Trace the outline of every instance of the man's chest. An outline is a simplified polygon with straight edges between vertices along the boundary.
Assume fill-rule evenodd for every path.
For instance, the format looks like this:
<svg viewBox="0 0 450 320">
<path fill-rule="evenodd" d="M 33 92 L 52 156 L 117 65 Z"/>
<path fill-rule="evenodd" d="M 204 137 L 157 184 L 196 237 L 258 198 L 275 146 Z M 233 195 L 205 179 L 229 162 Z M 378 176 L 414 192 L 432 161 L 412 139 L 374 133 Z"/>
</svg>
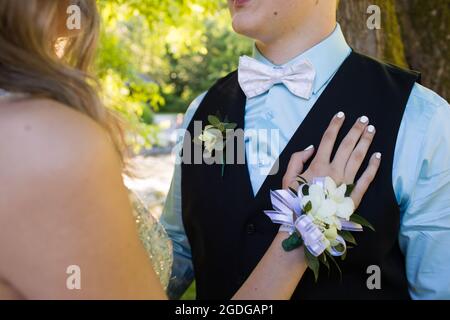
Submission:
<svg viewBox="0 0 450 320">
<path fill-rule="evenodd" d="M 309 112 L 313 109 L 321 93 L 315 94 L 308 100 L 293 95 L 284 85 L 280 84 L 273 87 L 266 93 L 260 96 L 250 99 L 246 101 L 244 121 L 246 161 L 254 194 L 256 194 L 269 173 L 273 168 L 277 160 L 307 116 Z"/>
</svg>

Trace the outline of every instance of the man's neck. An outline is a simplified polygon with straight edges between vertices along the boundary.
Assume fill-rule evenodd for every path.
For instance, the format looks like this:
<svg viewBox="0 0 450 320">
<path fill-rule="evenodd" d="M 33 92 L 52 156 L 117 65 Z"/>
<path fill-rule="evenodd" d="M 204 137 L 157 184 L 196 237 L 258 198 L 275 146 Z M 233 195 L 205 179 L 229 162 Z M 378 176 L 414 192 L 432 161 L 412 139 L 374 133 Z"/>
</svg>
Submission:
<svg viewBox="0 0 450 320">
<path fill-rule="evenodd" d="M 320 28 L 306 28 L 302 31 L 289 33 L 275 39 L 269 42 L 256 41 L 256 47 L 268 60 L 277 65 L 281 65 L 286 63 L 319 43 L 328 37 L 333 32 L 336 27 L 336 22 L 334 21 Z"/>
</svg>

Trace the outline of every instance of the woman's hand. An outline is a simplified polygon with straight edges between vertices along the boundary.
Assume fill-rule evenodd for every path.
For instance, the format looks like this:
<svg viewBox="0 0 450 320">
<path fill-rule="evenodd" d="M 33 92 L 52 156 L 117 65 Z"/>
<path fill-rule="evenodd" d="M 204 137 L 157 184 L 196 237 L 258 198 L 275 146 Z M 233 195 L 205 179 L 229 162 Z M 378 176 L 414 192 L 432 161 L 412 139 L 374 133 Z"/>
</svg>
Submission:
<svg viewBox="0 0 450 320">
<path fill-rule="evenodd" d="M 316 155 L 308 169 L 303 173 L 303 166 L 314 153 L 314 147 L 310 147 L 303 151 L 292 155 L 287 171 L 283 179 L 283 188 L 294 187 L 298 186 L 296 179 L 299 174 L 309 182 L 315 177 L 331 176 L 337 184 L 343 183 L 350 184 L 354 183 L 355 177 L 366 156 L 375 134 L 375 128 L 369 125 L 369 119 L 364 116 L 358 119 L 353 127 L 342 142 L 333 160 L 330 159 L 337 136 L 345 118 L 344 114 L 340 112 L 332 120 L 323 137 Z M 289 299 L 292 295 L 307 268 L 303 247 L 287 252 L 282 249 L 282 243 L 286 238 L 286 232 L 279 232 L 270 247 L 250 276 L 234 297 L 234 299 Z M 356 207 L 360 204 L 362 198 L 376 174 L 380 165 L 381 155 L 377 153 L 372 156 L 368 167 L 358 181 L 351 195 Z"/>
<path fill-rule="evenodd" d="M 296 179 L 299 174 L 310 183 L 313 178 L 329 176 L 335 181 L 337 185 L 342 183 L 351 184 L 355 183 L 355 178 L 366 156 L 375 134 L 375 127 L 369 124 L 369 119 L 364 116 L 358 119 L 340 145 L 333 159 L 330 158 L 336 141 L 337 136 L 345 120 L 345 116 L 343 112 L 339 112 L 332 120 L 324 134 L 316 155 L 307 170 L 302 173 L 304 165 L 314 153 L 315 149 L 311 146 L 304 150 L 293 154 L 290 161 L 285 175 L 283 179 L 283 188 L 294 187 L 298 186 Z M 351 195 L 356 208 L 358 207 L 369 186 L 375 177 L 380 165 L 381 159 L 381 153 L 376 153 L 372 155 L 368 166 L 362 175 L 357 181 Z"/>
<path fill-rule="evenodd" d="M 365 117 L 360 117 L 342 142 L 333 160 L 330 159 L 337 136 L 346 116 L 340 111 L 333 119 L 324 134 L 317 153 L 308 169 L 303 173 L 303 166 L 314 153 L 314 147 L 310 147 L 301 152 L 293 153 L 283 180 L 283 188 L 299 186 L 296 180 L 299 174 L 310 183 L 314 177 L 330 176 L 339 184 L 343 183 L 350 184 L 354 183 L 355 177 L 366 156 L 375 134 L 375 128 L 369 125 L 369 119 Z M 301 278 L 307 267 L 303 248 L 298 248 L 289 252 L 282 250 L 282 243 L 286 238 L 285 232 L 280 232 L 275 238 L 270 247 L 250 276 L 234 297 L 234 299 L 290 299 Z M 362 198 L 376 174 L 380 165 L 381 155 L 377 153 L 371 157 L 369 166 L 359 179 L 351 195 L 356 207 L 360 204 Z"/>
</svg>

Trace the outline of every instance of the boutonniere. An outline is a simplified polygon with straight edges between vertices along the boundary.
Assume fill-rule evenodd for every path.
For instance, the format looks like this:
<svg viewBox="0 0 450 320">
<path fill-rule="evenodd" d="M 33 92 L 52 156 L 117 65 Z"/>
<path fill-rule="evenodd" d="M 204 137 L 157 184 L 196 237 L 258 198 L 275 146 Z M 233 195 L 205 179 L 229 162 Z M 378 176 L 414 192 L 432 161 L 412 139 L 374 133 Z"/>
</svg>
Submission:
<svg viewBox="0 0 450 320">
<path fill-rule="evenodd" d="M 355 209 L 350 195 L 355 185 L 342 184 L 338 187 L 334 180 L 328 177 L 315 178 L 310 185 L 300 175 L 297 180 L 300 184 L 298 191 L 294 189 L 271 191 L 271 200 L 274 210 L 264 212 L 274 223 L 281 224 L 290 231 L 290 235 L 282 244 L 284 251 L 291 251 L 303 245 L 308 266 L 314 273 L 317 282 L 319 274 L 320 263 L 324 265 L 330 270 L 330 260 L 337 268 L 342 276 L 340 268 L 334 257 L 340 257 L 343 261 L 351 245 L 356 245 L 356 241 L 351 232 L 363 232 L 363 226 L 375 231 L 372 225 L 362 217 L 354 213 Z"/>
<path fill-rule="evenodd" d="M 204 130 L 202 132 L 198 137 L 198 141 L 205 143 L 205 157 L 212 157 L 213 152 L 222 152 L 222 169 L 221 174 L 223 178 L 224 173 L 225 163 L 225 153 L 226 143 L 228 138 L 232 132 L 237 126 L 237 124 L 228 122 L 227 116 L 223 121 L 220 120 L 220 116 L 219 114 L 215 116 L 213 115 L 208 116 L 209 125 L 205 126 Z"/>
</svg>

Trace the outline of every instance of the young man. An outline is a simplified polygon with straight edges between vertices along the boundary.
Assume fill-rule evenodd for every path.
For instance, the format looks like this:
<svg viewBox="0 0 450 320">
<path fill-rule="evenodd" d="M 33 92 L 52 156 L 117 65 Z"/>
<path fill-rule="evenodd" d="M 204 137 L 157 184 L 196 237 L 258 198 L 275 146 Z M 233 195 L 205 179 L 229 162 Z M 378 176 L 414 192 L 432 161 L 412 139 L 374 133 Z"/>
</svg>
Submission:
<svg viewBox="0 0 450 320">
<path fill-rule="evenodd" d="M 383 160 L 377 177 L 357 212 L 372 222 L 376 231 L 356 235 L 358 245 L 348 253 L 346 260 L 339 263 L 342 270 L 342 278 L 334 272 L 328 277 L 325 271 L 316 284 L 310 271 L 300 281 L 293 299 L 450 299 L 450 177 L 450 109 L 447 102 L 431 91 L 418 84 L 419 74 L 381 63 L 351 51 L 336 20 L 336 0 L 229 0 L 234 30 L 255 40 L 254 58 L 242 58 L 239 70 L 220 80 L 207 92 L 194 101 L 187 112 L 185 126 L 192 135 L 192 121 L 207 121 L 207 116 L 221 112 L 231 116 L 242 130 L 279 129 L 278 146 L 274 147 L 265 139 L 245 139 L 247 158 L 254 150 L 254 143 L 268 162 L 227 165 L 223 177 L 203 165 L 177 165 L 162 219 L 174 243 L 175 260 L 171 288 L 172 298 L 180 295 L 196 276 L 198 299 L 228 299 L 245 280 L 261 258 L 278 230 L 262 212 L 271 207 L 269 190 L 279 188 L 291 154 L 313 143 L 317 146 L 331 116 L 342 110 L 349 120 L 365 114 L 378 131 L 371 149 L 383 152 Z M 279 169 L 275 174 L 267 176 L 264 169 L 269 169 L 276 163 Z M 366 281 L 373 273 L 379 273 L 381 280 Z"/>
</svg>

